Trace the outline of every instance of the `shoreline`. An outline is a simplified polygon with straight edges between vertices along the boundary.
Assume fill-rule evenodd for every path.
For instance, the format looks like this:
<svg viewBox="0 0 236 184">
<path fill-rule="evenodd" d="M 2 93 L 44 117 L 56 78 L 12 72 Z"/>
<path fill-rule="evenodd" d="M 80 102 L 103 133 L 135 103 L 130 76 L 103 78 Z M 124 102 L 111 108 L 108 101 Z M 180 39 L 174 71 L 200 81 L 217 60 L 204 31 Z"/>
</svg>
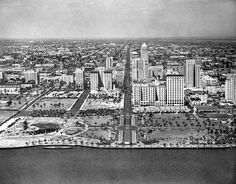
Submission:
<svg viewBox="0 0 236 184">
<path fill-rule="evenodd" d="M 40 147 L 44 148 L 45 147 L 49 147 L 54 146 L 59 148 L 49 148 L 52 149 L 60 149 L 60 146 L 77 147 L 93 148 L 98 149 L 223 149 L 236 148 L 236 144 L 217 145 L 195 145 L 175 146 L 151 145 L 93 145 L 75 144 L 40 144 L 38 145 L 23 145 L 15 146 L 17 145 L 12 146 L 0 147 L 0 150 L 5 149 L 16 149 L 25 148 Z"/>
</svg>

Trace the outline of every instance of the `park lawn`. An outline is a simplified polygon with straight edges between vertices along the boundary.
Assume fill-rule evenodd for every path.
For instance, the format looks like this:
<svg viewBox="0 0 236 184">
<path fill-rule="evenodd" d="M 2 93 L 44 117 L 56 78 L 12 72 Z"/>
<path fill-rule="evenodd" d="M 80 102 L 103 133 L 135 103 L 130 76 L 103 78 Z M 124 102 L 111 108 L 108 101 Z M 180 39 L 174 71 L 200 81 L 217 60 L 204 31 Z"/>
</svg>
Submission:
<svg viewBox="0 0 236 184">
<path fill-rule="evenodd" d="M 99 126 L 103 124 L 107 124 L 108 121 L 111 121 L 112 117 L 110 116 L 88 116 L 90 117 L 86 116 L 88 117 L 81 117 L 81 119 L 83 119 L 85 123 L 92 126 L 96 125 Z"/>
<path fill-rule="evenodd" d="M 65 110 L 69 109 L 72 105 L 77 99 L 65 99 L 49 98 L 43 98 L 37 101 L 26 110 L 57 110 L 61 109 Z"/>
<path fill-rule="evenodd" d="M 0 114 L 0 124 L 10 117 L 11 116 L 15 114 L 17 112 L 11 111 L 2 111 L 1 109 Z"/>
</svg>

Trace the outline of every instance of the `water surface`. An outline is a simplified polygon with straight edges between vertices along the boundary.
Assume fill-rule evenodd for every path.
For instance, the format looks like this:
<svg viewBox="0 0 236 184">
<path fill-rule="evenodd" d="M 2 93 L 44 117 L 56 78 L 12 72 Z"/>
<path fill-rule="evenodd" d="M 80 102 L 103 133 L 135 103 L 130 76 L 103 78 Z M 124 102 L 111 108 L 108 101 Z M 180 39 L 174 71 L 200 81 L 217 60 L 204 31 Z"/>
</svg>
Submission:
<svg viewBox="0 0 236 184">
<path fill-rule="evenodd" d="M 43 149 L 39 148 L 7 149 L 0 149 L 0 184 L 86 184 L 99 183 L 103 184 L 110 183 L 130 184 L 149 183 L 172 184 L 229 184 L 236 183 L 234 172 L 235 170 L 236 159 L 235 157 L 236 149 L 146 149 L 133 150 L 125 149 L 102 149 L 84 148 L 78 147 L 74 149 L 61 150 Z"/>
</svg>

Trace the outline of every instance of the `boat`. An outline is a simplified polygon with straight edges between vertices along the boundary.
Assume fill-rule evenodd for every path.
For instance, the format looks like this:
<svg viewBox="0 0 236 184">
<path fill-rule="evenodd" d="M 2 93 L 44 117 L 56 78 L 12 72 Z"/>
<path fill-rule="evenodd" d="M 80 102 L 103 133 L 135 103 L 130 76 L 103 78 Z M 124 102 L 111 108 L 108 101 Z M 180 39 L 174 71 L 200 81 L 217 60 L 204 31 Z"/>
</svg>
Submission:
<svg viewBox="0 0 236 184">
<path fill-rule="evenodd" d="M 46 149 L 73 149 L 73 147 L 69 145 L 47 145 L 49 146 L 44 146 L 41 148 Z"/>
</svg>

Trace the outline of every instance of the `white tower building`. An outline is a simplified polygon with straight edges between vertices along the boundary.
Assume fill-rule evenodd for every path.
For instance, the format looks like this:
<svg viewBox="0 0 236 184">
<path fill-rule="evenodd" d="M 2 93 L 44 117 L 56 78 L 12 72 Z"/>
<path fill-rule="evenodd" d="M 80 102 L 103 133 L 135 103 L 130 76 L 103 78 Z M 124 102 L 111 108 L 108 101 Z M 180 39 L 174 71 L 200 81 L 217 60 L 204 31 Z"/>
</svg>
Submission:
<svg viewBox="0 0 236 184">
<path fill-rule="evenodd" d="M 181 75 L 167 75 L 166 81 L 167 93 L 167 105 L 171 106 L 176 105 L 184 105 L 184 77 Z"/>
<path fill-rule="evenodd" d="M 79 89 L 82 89 L 83 91 L 84 87 L 84 71 L 82 69 L 78 68 L 75 70 L 75 84 L 78 85 Z"/>
<path fill-rule="evenodd" d="M 186 60 L 185 65 L 185 83 L 186 87 L 194 87 L 194 70 L 195 60 L 193 59 L 188 59 L 190 60 Z"/>
<path fill-rule="evenodd" d="M 31 80 L 35 82 L 36 85 L 39 84 L 39 73 L 33 70 L 28 70 L 24 73 L 25 79 L 26 82 L 31 81 Z"/>
<path fill-rule="evenodd" d="M 236 103 L 236 74 L 228 74 L 225 84 L 225 99 L 228 101 L 232 101 L 235 105 Z"/>
<path fill-rule="evenodd" d="M 109 91 L 110 90 L 112 90 L 112 71 L 104 71 L 103 78 L 103 84 L 105 89 Z"/>
<path fill-rule="evenodd" d="M 90 88 L 91 90 L 95 90 L 98 91 L 99 89 L 99 73 L 97 71 L 93 71 L 91 72 L 90 73 Z"/>
</svg>

